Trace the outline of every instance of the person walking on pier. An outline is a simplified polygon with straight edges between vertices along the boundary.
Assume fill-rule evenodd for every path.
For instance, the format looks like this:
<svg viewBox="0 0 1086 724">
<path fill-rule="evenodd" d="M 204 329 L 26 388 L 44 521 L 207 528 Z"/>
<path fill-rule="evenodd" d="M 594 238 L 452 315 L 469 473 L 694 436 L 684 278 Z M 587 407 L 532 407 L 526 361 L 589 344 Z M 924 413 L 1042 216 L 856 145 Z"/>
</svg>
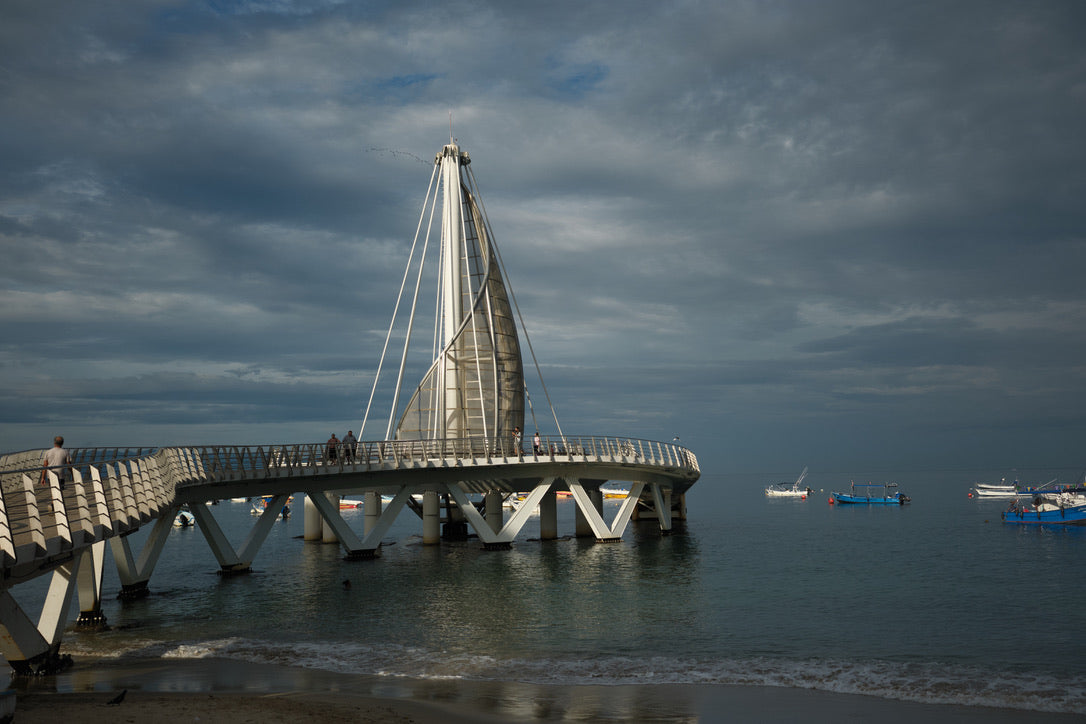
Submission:
<svg viewBox="0 0 1086 724">
<path fill-rule="evenodd" d="M 342 440 L 342 444 L 344 453 L 344 461 L 349 464 L 353 462 L 355 448 L 357 443 L 352 430 L 349 430 Z"/>
<path fill-rule="evenodd" d="M 333 432 L 326 444 L 326 462 L 330 464 L 336 462 L 337 456 L 337 450 L 339 446 L 339 440 Z"/>
<path fill-rule="evenodd" d="M 63 491 L 67 477 L 71 474 L 66 466 L 73 464 L 69 453 L 64 447 L 64 438 L 58 435 L 54 439 L 54 446 L 45 452 L 42 457 L 43 469 L 41 475 L 40 484 L 45 485 L 48 478 L 48 469 L 52 467 L 58 467 L 56 474 L 59 481 L 59 487 Z"/>
<path fill-rule="evenodd" d="M 522 433 L 519 426 L 515 426 L 512 435 L 513 435 L 514 447 L 515 452 L 518 456 L 522 455 L 522 449 L 521 445 L 522 437 Z"/>
<path fill-rule="evenodd" d="M 534 453 L 536 456 L 540 456 L 541 446 L 541 439 L 538 430 L 534 433 L 533 444 Z"/>
</svg>

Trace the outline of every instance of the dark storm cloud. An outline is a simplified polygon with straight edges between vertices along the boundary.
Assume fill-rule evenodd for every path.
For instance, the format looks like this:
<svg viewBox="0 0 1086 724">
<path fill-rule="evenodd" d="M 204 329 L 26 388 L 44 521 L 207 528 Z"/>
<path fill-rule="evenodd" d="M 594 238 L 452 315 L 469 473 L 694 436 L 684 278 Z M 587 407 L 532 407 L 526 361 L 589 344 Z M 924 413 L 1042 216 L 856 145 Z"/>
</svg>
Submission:
<svg viewBox="0 0 1086 724">
<path fill-rule="evenodd" d="M 343 3 L 331 1 L 7 3 L 0 9 L 0 254 L 0 381 L 5 449 L 35 446 L 68 420 L 81 420 L 103 445 L 108 432 L 202 438 L 304 435 L 323 422 L 346 428 L 362 414 L 436 153 L 452 132 L 468 152 L 544 377 L 566 432 L 613 432 L 665 439 L 677 434 L 716 465 L 737 468 L 864 463 L 1075 464 L 1086 425 L 1086 376 L 1079 330 L 1086 326 L 1083 120 L 1086 107 L 1086 11 L 1077 3 L 627 3 L 619 13 L 608 3 Z"/>
</svg>

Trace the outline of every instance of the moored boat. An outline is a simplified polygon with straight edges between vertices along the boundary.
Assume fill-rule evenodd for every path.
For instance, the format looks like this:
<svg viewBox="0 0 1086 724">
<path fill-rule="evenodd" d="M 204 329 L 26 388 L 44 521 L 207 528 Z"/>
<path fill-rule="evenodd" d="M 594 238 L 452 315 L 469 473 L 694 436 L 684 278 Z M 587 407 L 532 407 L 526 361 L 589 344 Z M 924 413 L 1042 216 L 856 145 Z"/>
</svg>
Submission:
<svg viewBox="0 0 1086 724">
<path fill-rule="evenodd" d="M 1044 484 L 1035 486 L 1019 486 L 1018 491 L 1018 496 L 1049 495 L 1055 495 L 1062 492 L 1073 493 L 1082 493 L 1086 492 L 1086 480 L 1081 484 L 1067 484 L 1059 483 L 1058 478 L 1050 481 Z"/>
<path fill-rule="evenodd" d="M 274 496 L 264 496 L 252 499 L 251 514 L 255 516 L 263 515 L 267 506 L 274 500 Z M 293 502 L 293 496 L 289 496 L 287 501 L 287 505 L 284 505 L 279 514 L 284 519 L 288 518 L 291 512 L 289 504 Z"/>
<path fill-rule="evenodd" d="M 1062 492 L 1050 494 L 1037 494 L 1026 500 L 1016 498 L 1002 515 L 1004 523 L 1019 524 L 1086 525 L 1086 495 L 1077 490 L 1073 492 Z"/>
<path fill-rule="evenodd" d="M 527 495 L 522 493 L 523 494 L 509 495 L 503 502 L 503 507 L 515 512 L 520 510 L 521 506 L 526 504 Z M 539 509 L 537 505 L 530 511 L 530 515 L 539 515 Z"/>
<path fill-rule="evenodd" d="M 1018 492 L 1018 483 L 1017 479 L 1013 484 L 1007 484 L 1004 477 L 999 484 L 994 484 L 976 483 L 973 488 L 974 494 L 978 497 L 1014 497 Z"/>
<path fill-rule="evenodd" d="M 897 490 L 897 483 L 869 484 L 856 484 L 852 482 L 849 493 L 835 492 L 831 493 L 830 503 L 850 504 L 885 505 L 903 505 L 910 502 L 911 498 Z"/>
<path fill-rule="evenodd" d="M 803 482 L 808 472 L 808 468 L 806 466 L 797 480 L 793 483 L 779 483 L 770 485 L 765 488 L 765 495 L 771 497 L 797 497 L 804 499 L 814 491 L 811 488 L 804 486 Z"/>
<path fill-rule="evenodd" d="M 624 499 L 629 495 L 629 490 L 622 488 L 607 488 L 601 487 L 600 491 L 605 499 Z"/>
</svg>

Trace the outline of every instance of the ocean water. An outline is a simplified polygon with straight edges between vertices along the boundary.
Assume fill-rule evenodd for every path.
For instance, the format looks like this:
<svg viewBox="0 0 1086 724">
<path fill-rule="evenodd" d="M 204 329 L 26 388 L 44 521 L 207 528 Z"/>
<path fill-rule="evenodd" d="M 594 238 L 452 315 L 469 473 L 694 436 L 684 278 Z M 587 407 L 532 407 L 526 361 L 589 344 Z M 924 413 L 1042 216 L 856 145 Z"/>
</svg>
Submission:
<svg viewBox="0 0 1086 724">
<path fill-rule="evenodd" d="M 377 560 L 346 562 L 339 546 L 302 541 L 303 515 L 277 522 L 248 575 L 224 577 L 198 529 L 173 529 L 150 583 L 151 597 L 122 604 L 111 554 L 107 554 L 103 608 L 111 629 L 97 634 L 67 630 L 62 651 L 80 657 L 176 659 L 224 658 L 400 680 L 457 679 L 555 684 L 745 684 L 806 688 L 918 702 L 1004 707 L 1047 712 L 1086 713 L 1086 566 L 1086 529 L 1007 526 L 999 518 L 1008 501 L 969 498 L 969 486 L 1017 474 L 998 471 L 811 472 L 805 483 L 817 491 L 807 500 L 766 498 L 765 484 L 794 480 L 795 474 L 704 475 L 687 495 L 689 520 L 672 536 L 662 537 L 653 522 L 631 524 L 621 543 L 602 544 L 571 538 L 540 543 L 537 526 L 528 525 L 510 551 L 483 551 L 477 541 L 422 547 L 420 520 L 408 512 L 401 514 Z M 897 482 L 913 502 L 903 507 L 830 506 L 829 491 L 846 489 L 849 482 Z M 238 547 L 255 521 L 248 503 L 221 502 L 212 511 Z M 1022 484 L 1081 481 L 1078 470 L 1017 471 Z M 573 502 L 559 501 L 559 533 L 573 534 Z M 45 580 L 18 586 L 13 595 L 22 602 L 44 594 Z M 362 510 L 343 513 L 361 533 Z M 139 551 L 144 532 L 133 537 Z"/>
</svg>

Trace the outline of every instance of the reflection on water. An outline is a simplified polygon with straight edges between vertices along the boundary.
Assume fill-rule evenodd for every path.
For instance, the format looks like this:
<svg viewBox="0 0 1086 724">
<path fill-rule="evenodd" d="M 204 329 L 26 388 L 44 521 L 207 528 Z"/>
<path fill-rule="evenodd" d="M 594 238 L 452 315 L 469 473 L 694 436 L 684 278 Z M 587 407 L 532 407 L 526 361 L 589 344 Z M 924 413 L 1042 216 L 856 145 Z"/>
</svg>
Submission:
<svg viewBox="0 0 1086 724">
<path fill-rule="evenodd" d="M 86 654 L 109 655 L 137 651 L 152 655 L 194 642 L 256 640 L 269 643 L 375 647 L 398 646 L 442 652 L 443 657 L 481 654 L 495 660 L 555 654 L 576 658 L 603 652 L 630 654 L 649 646 L 673 647 L 673 634 L 659 622 L 692 615 L 701 597 L 697 537 L 681 533 L 663 538 L 654 522 L 632 523 L 623 541 L 605 544 L 571 537 L 542 542 L 527 530 L 510 551 L 487 551 L 475 540 L 430 547 L 421 545 L 414 516 L 402 516 L 376 561 L 344 561 L 340 546 L 301 541 L 301 525 L 293 519 L 278 522 L 247 576 L 219 576 L 201 535 L 192 529 L 175 529 L 152 579 L 150 597 L 123 605 L 108 597 L 102 607 L 112 630 L 94 634 L 70 631 L 64 645 Z M 245 504 L 223 504 L 213 511 L 225 531 L 243 532 L 253 524 Z M 572 528 L 572 501 L 558 505 Z M 118 586 L 108 565 L 103 590 Z M 456 676 L 455 666 L 432 667 Z"/>
<path fill-rule="evenodd" d="M 504 720 L 586 721 L 603 722 L 651 721 L 673 724 L 699 721 L 698 713 L 692 700 L 658 688 L 637 686 L 549 686 L 497 681 L 466 682 L 457 680 L 426 680 L 404 677 L 395 678 L 354 675 L 292 667 L 260 665 L 239 666 L 223 661 L 176 661 L 164 666 L 142 665 L 136 666 L 113 662 L 60 675 L 50 685 L 60 692 L 114 692 L 121 689 L 170 693 L 219 692 L 263 693 L 267 691 L 348 694 L 358 696 L 418 700 L 450 706 L 463 711 L 477 711 Z"/>
</svg>

